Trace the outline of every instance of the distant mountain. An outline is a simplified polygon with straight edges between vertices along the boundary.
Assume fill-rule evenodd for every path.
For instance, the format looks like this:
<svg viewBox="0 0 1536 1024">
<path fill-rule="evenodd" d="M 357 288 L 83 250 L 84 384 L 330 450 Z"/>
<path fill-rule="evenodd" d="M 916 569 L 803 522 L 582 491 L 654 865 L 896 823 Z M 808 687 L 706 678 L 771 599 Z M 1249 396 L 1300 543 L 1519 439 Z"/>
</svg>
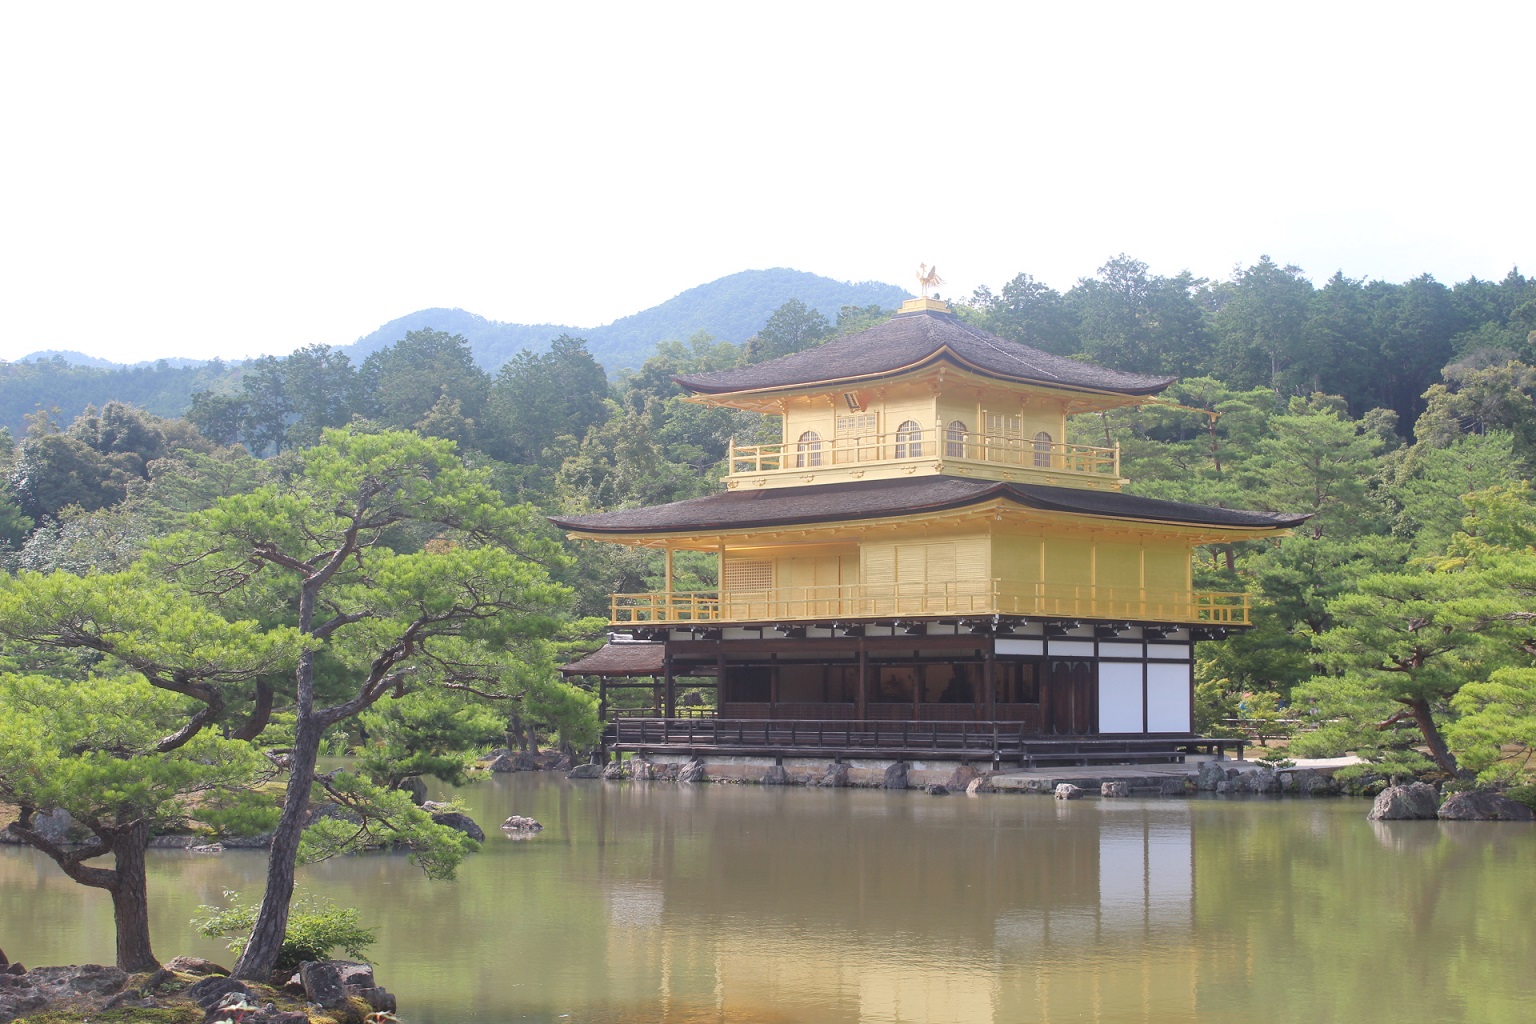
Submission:
<svg viewBox="0 0 1536 1024">
<path fill-rule="evenodd" d="M 393 320 L 344 349 L 356 361 L 401 339 L 409 331 L 427 328 L 461 334 L 470 342 L 479 365 L 493 372 L 523 349 L 544 351 L 552 339 L 563 333 L 584 338 L 593 356 L 611 372 L 627 367 L 638 368 L 662 340 L 686 340 L 698 331 L 707 331 L 718 340 L 741 343 L 758 332 L 777 308 L 795 298 L 834 322 L 843 305 L 897 307 L 909 294 L 900 287 L 877 282 L 842 282 L 806 272 L 777 268 L 740 272 L 688 290 L 659 305 L 602 326 L 528 325 L 498 322 L 458 309 L 426 309 Z"/>
<path fill-rule="evenodd" d="M 739 344 L 754 336 L 782 304 L 796 298 L 834 322 L 843 305 L 897 307 L 908 295 L 902 288 L 877 282 L 848 283 L 785 268 L 740 272 L 688 290 L 652 308 L 598 327 L 501 323 L 460 309 L 426 309 L 395 319 L 343 349 L 358 364 L 371 353 L 399 341 L 409 331 L 428 328 L 464 335 L 480 365 L 493 373 L 522 350 L 546 351 L 552 339 L 564 333 L 586 339 L 591 353 L 611 372 L 641 366 L 662 340 L 685 340 L 703 330 L 720 340 Z M 136 363 L 130 366 L 71 351 L 44 351 L 7 363 L 0 360 L 0 423 L 18 436 L 25 428 L 25 416 L 37 410 L 57 408 L 58 423 L 67 425 L 85 406 L 120 399 L 167 418 L 184 415 L 193 393 L 205 389 L 225 390 L 237 387 L 242 370 L 240 363 L 176 358 Z"/>
<path fill-rule="evenodd" d="M 163 362 L 170 368 L 185 368 L 202 366 L 209 361 L 178 357 L 149 361 L 142 361 L 131 364 L 116 362 L 92 356 L 73 350 L 42 350 L 19 357 L 15 362 L 42 362 L 58 360 L 69 365 L 99 369 L 116 370 L 154 367 Z M 237 361 L 226 365 L 239 365 Z"/>
</svg>

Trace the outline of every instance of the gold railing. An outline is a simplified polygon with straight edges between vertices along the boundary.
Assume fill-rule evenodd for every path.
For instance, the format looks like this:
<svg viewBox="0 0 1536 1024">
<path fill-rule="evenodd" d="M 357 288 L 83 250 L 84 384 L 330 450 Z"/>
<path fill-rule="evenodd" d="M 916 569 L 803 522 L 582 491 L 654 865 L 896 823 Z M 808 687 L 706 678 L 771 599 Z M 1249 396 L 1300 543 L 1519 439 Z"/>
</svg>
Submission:
<svg viewBox="0 0 1536 1024">
<path fill-rule="evenodd" d="M 1095 587 L 992 579 L 939 584 L 885 584 L 782 588 L 751 591 L 702 591 L 611 595 L 611 621 L 616 624 L 665 624 L 820 621 L 909 616 L 919 617 L 996 614 L 1042 617 L 1249 625 L 1250 602 L 1247 593 L 1173 591 L 1131 587 Z"/>
<path fill-rule="evenodd" d="M 736 476 L 809 471 L 834 467 L 909 461 L 914 459 L 950 461 L 1119 478 L 1119 447 L 1106 448 L 939 429 L 929 429 L 855 437 L 754 445 L 738 445 L 732 439 L 728 454 L 729 473 Z"/>
</svg>

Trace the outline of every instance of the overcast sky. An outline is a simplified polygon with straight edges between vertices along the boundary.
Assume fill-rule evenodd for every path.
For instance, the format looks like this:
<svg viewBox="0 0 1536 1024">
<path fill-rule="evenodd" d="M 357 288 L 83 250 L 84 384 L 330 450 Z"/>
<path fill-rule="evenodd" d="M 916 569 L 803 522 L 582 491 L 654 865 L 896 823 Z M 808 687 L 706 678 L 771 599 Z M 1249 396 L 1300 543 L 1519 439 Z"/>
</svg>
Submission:
<svg viewBox="0 0 1536 1024">
<path fill-rule="evenodd" d="M 1536 269 L 1531 70 L 1536 5 L 1528 3 L 839 3 L 200 3 L 9 3 L 0 8 L 0 359 L 55 347 L 121 360 L 283 354 L 308 343 L 346 344 L 393 318 L 427 306 L 457 306 L 496 320 L 595 327 L 737 270 L 785 266 L 845 280 L 875 279 L 913 288 L 917 263 L 937 264 L 951 296 L 1027 273 L 1063 291 L 1122 251 L 1160 272 L 1223 278 L 1266 253 L 1320 281 L 1334 273 L 1399 282 L 1426 272 L 1447 283 Z"/>
</svg>

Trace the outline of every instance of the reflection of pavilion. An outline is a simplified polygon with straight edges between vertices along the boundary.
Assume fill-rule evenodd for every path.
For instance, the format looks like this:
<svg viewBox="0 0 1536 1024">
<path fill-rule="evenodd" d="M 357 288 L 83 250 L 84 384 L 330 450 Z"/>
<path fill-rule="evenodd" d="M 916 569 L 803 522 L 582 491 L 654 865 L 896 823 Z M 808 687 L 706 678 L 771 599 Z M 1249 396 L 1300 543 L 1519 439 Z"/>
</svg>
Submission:
<svg viewBox="0 0 1536 1024">
<path fill-rule="evenodd" d="M 704 804 L 729 803 L 731 810 L 689 823 L 708 833 L 707 849 L 676 853 L 698 858 L 690 871 L 650 861 L 639 877 L 622 869 L 602 881 L 610 927 L 609 966 L 629 978 L 656 978 L 674 1005 L 713 1006 L 728 1020 L 898 1021 L 937 1020 L 992 1022 L 1095 1018 L 1086 1008 L 1099 1007 L 1103 1019 L 1145 1019 L 1148 1010 L 1193 1020 L 1195 1003 L 1193 814 L 1185 802 L 1057 805 L 1052 801 L 1010 796 L 981 801 L 980 817 L 955 813 L 948 801 L 893 801 L 872 793 L 784 793 L 798 804 L 820 804 L 824 814 L 796 818 L 796 832 L 770 840 L 772 825 L 760 789 L 716 801 L 713 789 Z M 934 827 L 946 831 L 941 853 L 921 835 Z"/>
</svg>

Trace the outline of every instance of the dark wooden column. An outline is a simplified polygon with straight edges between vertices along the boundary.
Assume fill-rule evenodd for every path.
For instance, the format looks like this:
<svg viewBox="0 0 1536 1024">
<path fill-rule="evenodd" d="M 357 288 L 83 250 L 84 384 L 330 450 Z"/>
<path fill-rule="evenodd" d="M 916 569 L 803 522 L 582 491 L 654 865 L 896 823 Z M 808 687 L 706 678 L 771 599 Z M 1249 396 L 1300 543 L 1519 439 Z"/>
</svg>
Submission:
<svg viewBox="0 0 1536 1024">
<path fill-rule="evenodd" d="M 996 678 L 997 660 L 994 640 L 985 649 L 983 680 L 984 693 L 981 705 L 984 720 L 995 721 L 997 717 L 996 710 Z"/>
<path fill-rule="evenodd" d="M 858 676 L 856 692 L 856 699 L 855 718 L 861 720 L 867 717 L 869 671 L 867 643 L 861 638 L 858 649 Z"/>
<path fill-rule="evenodd" d="M 664 699 L 663 718 L 675 718 L 676 706 L 676 692 L 673 665 L 670 653 L 665 653 L 664 658 Z"/>
</svg>

